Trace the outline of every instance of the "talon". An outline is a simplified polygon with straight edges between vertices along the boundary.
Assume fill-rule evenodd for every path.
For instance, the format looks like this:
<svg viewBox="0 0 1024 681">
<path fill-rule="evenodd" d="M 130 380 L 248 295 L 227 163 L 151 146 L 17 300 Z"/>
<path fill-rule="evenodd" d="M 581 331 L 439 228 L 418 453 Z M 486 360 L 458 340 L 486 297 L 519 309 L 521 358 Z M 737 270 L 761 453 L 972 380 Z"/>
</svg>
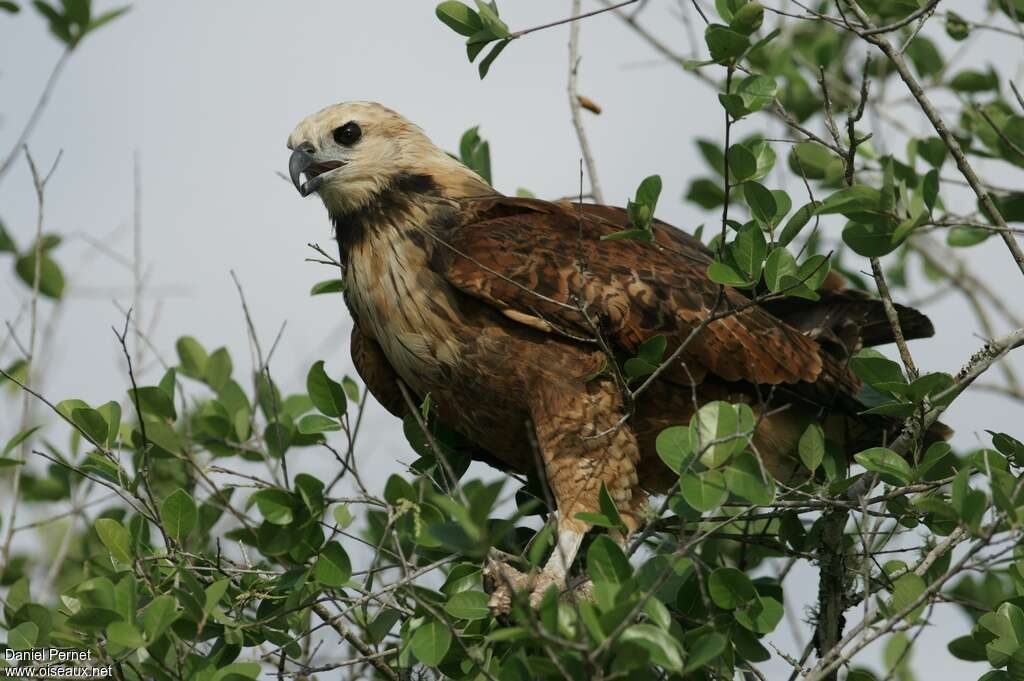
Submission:
<svg viewBox="0 0 1024 681">
<path fill-rule="evenodd" d="M 506 564 L 491 558 L 483 570 L 484 587 L 490 594 L 488 606 L 494 616 L 506 615 L 510 612 L 514 593 L 529 589 L 532 581 L 529 575 L 525 574 Z"/>
</svg>

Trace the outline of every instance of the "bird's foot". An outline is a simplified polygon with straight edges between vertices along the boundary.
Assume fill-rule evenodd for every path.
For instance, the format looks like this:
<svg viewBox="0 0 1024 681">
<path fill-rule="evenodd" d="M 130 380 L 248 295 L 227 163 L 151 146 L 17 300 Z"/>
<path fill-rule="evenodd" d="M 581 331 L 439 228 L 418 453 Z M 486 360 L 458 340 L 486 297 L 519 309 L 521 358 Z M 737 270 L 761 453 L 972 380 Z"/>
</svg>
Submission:
<svg viewBox="0 0 1024 681">
<path fill-rule="evenodd" d="M 592 598 L 591 587 L 589 580 L 567 591 L 565 576 L 558 571 L 547 569 L 537 572 L 523 573 L 505 563 L 491 559 L 483 571 L 484 579 L 491 585 L 488 606 L 495 616 L 509 614 L 516 593 L 529 593 L 530 608 L 538 609 L 550 587 L 555 587 L 560 596 L 571 602 Z"/>
</svg>

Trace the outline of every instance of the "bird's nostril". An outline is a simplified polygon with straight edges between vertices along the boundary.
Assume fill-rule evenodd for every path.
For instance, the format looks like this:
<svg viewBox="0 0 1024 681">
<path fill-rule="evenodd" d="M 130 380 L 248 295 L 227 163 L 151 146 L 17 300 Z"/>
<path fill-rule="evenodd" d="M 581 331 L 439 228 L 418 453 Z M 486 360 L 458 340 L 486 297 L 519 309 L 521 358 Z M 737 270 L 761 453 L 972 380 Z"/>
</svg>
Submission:
<svg viewBox="0 0 1024 681">
<path fill-rule="evenodd" d="M 308 153 L 312 153 L 316 151 L 314 145 L 310 142 L 304 142 L 298 146 L 296 150 L 298 151 L 300 150 Z"/>
</svg>

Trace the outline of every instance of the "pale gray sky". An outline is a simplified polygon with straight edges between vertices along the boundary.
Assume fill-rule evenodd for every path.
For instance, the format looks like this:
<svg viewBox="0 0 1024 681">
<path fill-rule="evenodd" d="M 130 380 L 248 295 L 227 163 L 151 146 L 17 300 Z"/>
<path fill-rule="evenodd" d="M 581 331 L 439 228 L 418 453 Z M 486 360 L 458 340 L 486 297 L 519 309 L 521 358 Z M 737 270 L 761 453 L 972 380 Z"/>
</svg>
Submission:
<svg viewBox="0 0 1024 681">
<path fill-rule="evenodd" d="M 306 261 L 308 240 L 330 247 L 330 230 L 319 200 L 301 198 L 275 174 L 287 166 L 286 136 L 302 117 L 330 103 L 354 99 L 380 100 L 422 126 L 439 145 L 455 150 L 462 131 L 476 124 L 490 142 L 496 186 L 509 193 L 522 186 L 545 198 L 577 192 L 579 155 L 566 101 L 567 27 L 538 32 L 508 47 L 483 83 L 465 57 L 462 39 L 434 18 L 434 0 L 347 1 L 143 0 L 127 15 L 84 42 L 69 64 L 29 147 L 43 166 L 65 151 L 46 198 L 46 228 L 69 237 L 56 255 L 69 275 L 68 297 L 46 355 L 44 390 L 54 400 L 76 397 L 95 403 L 123 396 L 124 367 L 109 327 L 123 322 L 112 300 L 130 304 L 130 269 L 90 248 L 79 235 L 105 240 L 118 229 L 112 248 L 131 257 L 133 152 L 141 157 L 143 252 L 150 289 L 140 312 L 160 352 L 173 362 L 176 337 L 193 334 L 209 349 L 227 344 L 239 366 L 247 367 L 248 345 L 231 269 L 242 281 L 262 340 L 268 346 L 282 321 L 288 323 L 272 367 L 285 388 L 299 388 L 310 363 L 324 358 L 334 376 L 352 371 L 348 353 L 348 316 L 339 296 L 308 297 L 310 285 L 334 273 Z M 657 55 L 610 14 L 587 20 L 582 28 L 580 90 L 605 107 L 602 116 L 585 115 L 607 201 L 623 205 L 644 175 L 660 173 L 665 187 L 658 215 L 688 231 L 713 218 L 679 199 L 693 177 L 707 173 L 692 141 L 697 137 L 722 138 L 722 115 L 714 92 Z M 40 19 L 29 9 L 19 16 L 0 15 L 0 153 L 12 144 L 60 50 Z M 926 370 L 955 371 L 980 343 L 977 324 L 960 298 L 948 297 L 926 308 L 938 330 L 938 339 L 913 343 L 916 360 Z M 974 392 L 958 401 L 946 416 L 960 446 L 989 443 L 983 429 L 999 427 L 1022 438 L 1024 426 L 1010 401 Z M 362 451 L 373 486 L 411 458 L 396 422 L 375 405 L 368 417 Z M 36 219 L 28 167 L 21 161 L 0 186 L 0 217 L 21 244 L 29 243 Z M 994 239 L 970 253 L 979 275 L 997 289 L 1013 291 L 1007 302 L 1023 314 L 1020 279 L 1002 245 Z M 950 628 L 926 632 L 926 647 L 916 656 L 921 676 L 978 673 L 980 667 L 952 661 L 944 647 Z M 509 26 L 521 29 L 566 16 L 570 2 L 506 0 L 499 5 Z M 987 32 L 962 64 L 1000 63 L 1006 73 L 1019 74 L 1020 40 Z M 654 0 L 644 14 L 644 24 L 684 53 L 689 47 L 676 2 Z M 0 275 L 0 317 L 13 322 L 27 294 L 7 270 Z M 996 164 L 982 167 L 996 184 L 1021 186 L 1021 173 Z M 5 395 L 0 402 L 0 435 L 13 433 L 16 401 Z M 942 3 L 973 19 L 984 18 L 975 0 Z M 294 466 L 329 466 L 317 452 L 303 450 Z M 744 121 L 740 134 L 764 128 L 766 118 Z M 889 98 L 902 99 L 901 83 L 892 82 Z M 789 644 L 784 625 L 771 639 Z M 102 10 L 119 4 L 96 0 Z M 942 34 L 938 20 L 928 34 Z M 907 124 L 926 130 L 916 118 Z M 54 307 L 42 304 L 47 319 Z"/>
</svg>

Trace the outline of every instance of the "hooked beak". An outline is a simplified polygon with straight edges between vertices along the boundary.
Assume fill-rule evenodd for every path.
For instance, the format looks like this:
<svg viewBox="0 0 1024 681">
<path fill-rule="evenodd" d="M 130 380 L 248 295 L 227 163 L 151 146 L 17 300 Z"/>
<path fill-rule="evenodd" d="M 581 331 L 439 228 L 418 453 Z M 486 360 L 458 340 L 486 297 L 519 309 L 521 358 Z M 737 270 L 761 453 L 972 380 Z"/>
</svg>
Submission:
<svg viewBox="0 0 1024 681">
<path fill-rule="evenodd" d="M 306 197 L 321 187 L 330 172 L 345 166 L 345 162 L 340 160 L 326 161 L 317 161 L 305 147 L 298 147 L 293 152 L 289 161 L 289 176 L 295 187 L 302 197 Z M 301 176 L 304 172 L 307 178 L 304 183 Z"/>
</svg>

